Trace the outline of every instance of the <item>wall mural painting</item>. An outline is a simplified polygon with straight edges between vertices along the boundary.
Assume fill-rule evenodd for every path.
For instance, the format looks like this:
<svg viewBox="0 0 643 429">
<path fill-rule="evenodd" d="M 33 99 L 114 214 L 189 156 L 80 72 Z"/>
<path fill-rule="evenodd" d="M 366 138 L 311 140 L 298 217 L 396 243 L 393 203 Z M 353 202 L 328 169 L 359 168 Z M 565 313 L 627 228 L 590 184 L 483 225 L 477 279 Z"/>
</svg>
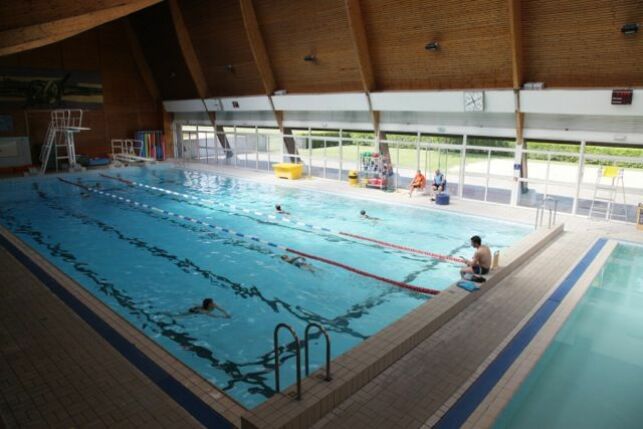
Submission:
<svg viewBox="0 0 643 429">
<path fill-rule="evenodd" d="M 48 109 L 57 108 L 69 108 L 92 109 L 100 108 L 103 102 L 103 96 L 102 85 L 99 72 L 20 68 L 0 68 L 0 108 Z"/>
</svg>

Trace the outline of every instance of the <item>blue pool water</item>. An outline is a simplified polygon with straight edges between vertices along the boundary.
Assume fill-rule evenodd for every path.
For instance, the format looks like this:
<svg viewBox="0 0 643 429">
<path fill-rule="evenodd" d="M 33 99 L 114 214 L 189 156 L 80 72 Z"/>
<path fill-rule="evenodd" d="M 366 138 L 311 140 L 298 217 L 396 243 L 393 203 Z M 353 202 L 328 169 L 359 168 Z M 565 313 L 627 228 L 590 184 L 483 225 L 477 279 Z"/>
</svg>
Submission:
<svg viewBox="0 0 643 429">
<path fill-rule="evenodd" d="M 414 293 L 313 260 L 314 273 L 300 269 L 281 260 L 282 251 L 189 222 L 111 199 L 49 177 L 0 181 L 0 222 L 161 346 L 249 409 L 274 394 L 273 349 L 272 332 L 278 322 L 290 323 L 301 336 L 308 321 L 323 324 L 331 336 L 333 357 L 340 355 L 428 300 L 429 296 Z M 306 191 L 290 189 L 164 166 L 110 170 L 110 174 L 121 174 L 123 178 L 211 200 L 272 214 L 274 204 L 280 203 L 295 220 L 449 255 L 471 255 L 468 238 L 476 232 L 495 250 L 510 245 L 529 231 L 529 227 L 481 218 L 383 204 Z M 274 222 L 266 218 L 122 183 L 91 173 L 64 176 L 65 178 L 146 204 L 205 221 L 343 263 L 377 275 L 423 287 L 445 289 L 458 277 L 458 265 Z M 230 320 L 186 313 L 206 297 L 211 297 L 232 315 Z M 294 382 L 294 343 L 284 334 L 282 387 Z M 311 353 L 313 369 L 322 364 L 323 344 L 316 336 Z M 359 219 L 360 208 L 382 220 L 370 221 Z"/>
<path fill-rule="evenodd" d="M 643 424 L 643 409 L 640 404 L 643 381 L 643 247 L 634 245 L 619 244 L 559 332 L 498 419 L 495 428 L 640 428 Z"/>
</svg>

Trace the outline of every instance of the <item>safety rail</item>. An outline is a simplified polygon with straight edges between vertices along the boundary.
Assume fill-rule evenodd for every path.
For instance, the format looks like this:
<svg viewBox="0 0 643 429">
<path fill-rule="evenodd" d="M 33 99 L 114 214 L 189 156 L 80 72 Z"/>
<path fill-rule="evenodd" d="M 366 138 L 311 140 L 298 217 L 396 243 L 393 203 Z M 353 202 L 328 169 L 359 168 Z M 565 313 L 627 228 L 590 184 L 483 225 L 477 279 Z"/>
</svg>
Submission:
<svg viewBox="0 0 643 429">
<path fill-rule="evenodd" d="M 543 200 L 541 205 L 537 207 L 536 213 L 535 224 L 535 230 L 543 226 L 544 218 L 544 214 L 545 210 L 548 210 L 548 222 L 547 229 L 557 224 L 556 223 L 558 200 L 550 197 L 543 198 Z"/>
<path fill-rule="evenodd" d="M 326 342 L 326 374 L 324 380 L 327 381 L 332 381 L 331 374 L 330 364 L 331 356 L 331 345 L 330 338 L 326 330 L 320 325 L 316 323 L 312 322 L 306 326 L 305 331 L 304 339 L 305 357 L 305 375 L 308 376 L 309 374 L 309 336 L 311 328 L 316 328 L 324 335 Z"/>
<path fill-rule="evenodd" d="M 295 341 L 296 349 L 296 365 L 297 387 L 297 394 L 296 399 L 301 401 L 301 351 L 299 338 L 293 328 L 287 324 L 283 323 L 279 323 L 275 328 L 274 333 L 274 344 L 275 366 L 275 386 L 276 392 L 280 392 L 279 351 L 279 347 L 278 334 L 280 329 L 283 328 L 287 329 L 292 335 Z"/>
</svg>

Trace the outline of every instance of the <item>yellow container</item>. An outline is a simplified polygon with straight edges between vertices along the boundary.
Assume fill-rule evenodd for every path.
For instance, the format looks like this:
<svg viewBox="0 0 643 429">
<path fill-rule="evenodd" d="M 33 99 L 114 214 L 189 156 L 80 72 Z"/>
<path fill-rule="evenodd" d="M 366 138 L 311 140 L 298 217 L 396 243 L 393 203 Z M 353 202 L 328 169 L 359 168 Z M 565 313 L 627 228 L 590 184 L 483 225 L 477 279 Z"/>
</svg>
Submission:
<svg viewBox="0 0 643 429">
<path fill-rule="evenodd" d="M 357 186 L 359 184 L 358 179 L 358 175 L 357 171 L 351 170 L 348 175 L 348 183 L 353 186 Z"/>
<path fill-rule="evenodd" d="M 274 171 L 276 177 L 281 178 L 292 180 L 296 180 L 301 178 L 303 170 L 303 165 L 294 163 L 278 163 L 273 166 Z"/>
<path fill-rule="evenodd" d="M 639 230 L 643 230 L 643 203 L 639 203 L 638 207 L 637 208 L 637 227 Z"/>
</svg>

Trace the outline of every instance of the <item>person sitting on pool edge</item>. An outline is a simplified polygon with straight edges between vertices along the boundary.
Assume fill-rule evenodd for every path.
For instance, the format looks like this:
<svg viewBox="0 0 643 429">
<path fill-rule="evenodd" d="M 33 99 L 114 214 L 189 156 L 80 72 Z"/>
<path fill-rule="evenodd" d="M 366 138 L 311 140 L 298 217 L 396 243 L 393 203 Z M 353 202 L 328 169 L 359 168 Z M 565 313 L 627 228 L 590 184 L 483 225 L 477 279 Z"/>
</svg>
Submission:
<svg viewBox="0 0 643 429">
<path fill-rule="evenodd" d="M 311 272 L 315 272 L 314 268 L 311 264 L 307 263 L 305 258 L 301 256 L 291 257 L 285 254 L 281 256 L 282 260 L 298 268 L 306 270 Z"/>
<path fill-rule="evenodd" d="M 277 204 L 276 206 L 275 204 L 275 211 L 280 214 L 285 215 L 290 215 L 290 212 L 288 212 L 282 209 L 281 205 Z"/>
<path fill-rule="evenodd" d="M 196 314 L 204 314 L 208 315 L 213 316 L 211 313 L 215 310 L 219 310 L 223 314 L 225 318 L 230 318 L 230 314 L 226 311 L 220 306 L 214 302 L 212 298 L 205 298 L 202 302 L 202 306 L 196 306 L 189 309 L 189 313 Z"/>
<path fill-rule="evenodd" d="M 365 210 L 361 210 L 360 213 L 361 218 L 369 220 L 380 220 L 379 218 L 370 216 L 367 214 Z"/>
<path fill-rule="evenodd" d="M 409 198 L 410 197 L 411 199 L 414 189 L 419 189 L 423 192 L 426 186 L 426 179 L 424 175 L 422 174 L 421 170 L 417 170 L 417 172 L 410 186 Z"/>
<path fill-rule="evenodd" d="M 432 184 L 432 188 L 433 194 L 431 200 L 434 201 L 436 196 L 436 193 L 440 193 L 445 191 L 446 187 L 446 180 L 443 173 L 441 173 L 439 169 L 436 169 L 435 172 Z"/>
<path fill-rule="evenodd" d="M 460 269 L 461 278 L 468 274 L 484 275 L 489 273 L 492 260 L 492 256 L 491 251 L 488 246 L 482 244 L 479 236 L 476 235 L 470 238 L 471 245 L 475 250 L 473 257 L 471 261 L 461 256 L 467 266 Z"/>
</svg>

